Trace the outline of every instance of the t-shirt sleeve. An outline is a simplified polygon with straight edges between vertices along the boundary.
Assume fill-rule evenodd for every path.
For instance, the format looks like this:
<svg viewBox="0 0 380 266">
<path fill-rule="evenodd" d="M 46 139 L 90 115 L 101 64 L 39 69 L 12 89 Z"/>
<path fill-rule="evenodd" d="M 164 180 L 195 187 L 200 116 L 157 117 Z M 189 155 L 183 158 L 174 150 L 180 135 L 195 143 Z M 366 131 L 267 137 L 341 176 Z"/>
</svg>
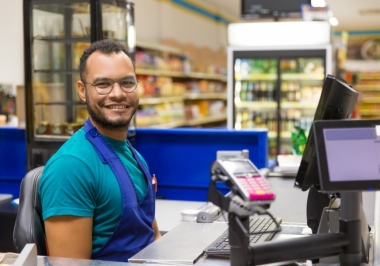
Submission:
<svg viewBox="0 0 380 266">
<path fill-rule="evenodd" d="M 48 162 L 44 169 L 39 182 L 39 193 L 41 198 L 42 210 L 42 215 L 44 220 L 50 217 L 55 216 L 69 215 L 83 217 L 93 217 L 95 206 L 95 188 L 93 175 L 93 171 L 83 162 L 78 158 L 68 155 L 63 155 L 52 162 Z"/>
</svg>

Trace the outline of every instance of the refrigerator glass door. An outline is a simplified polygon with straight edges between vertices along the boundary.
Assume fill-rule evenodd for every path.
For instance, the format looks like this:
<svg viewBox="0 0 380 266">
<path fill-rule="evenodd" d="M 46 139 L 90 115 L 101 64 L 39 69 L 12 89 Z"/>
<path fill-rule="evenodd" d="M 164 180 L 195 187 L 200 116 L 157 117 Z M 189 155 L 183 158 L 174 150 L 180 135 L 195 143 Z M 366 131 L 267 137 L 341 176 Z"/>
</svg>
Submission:
<svg viewBox="0 0 380 266">
<path fill-rule="evenodd" d="M 299 126 L 308 136 L 315 112 L 320 96 L 325 75 L 324 58 L 318 57 L 295 57 L 280 60 L 280 90 L 281 88 L 280 105 L 280 147 L 279 154 L 292 154 L 297 153 L 304 151 L 294 147 L 298 139 Z"/>
<path fill-rule="evenodd" d="M 87 117 L 87 113 L 83 113 L 84 105 L 79 102 L 76 91 L 76 82 L 79 78 L 78 72 L 79 60 L 81 54 L 84 48 L 90 44 L 90 37 L 89 33 L 90 25 L 90 6 L 89 1 L 73 1 L 73 3 L 36 4 L 32 5 L 32 51 L 31 55 L 32 67 L 31 72 L 32 78 L 34 114 L 34 136 L 38 138 L 61 138 L 64 136 L 72 135 L 75 130 Z"/>
<path fill-rule="evenodd" d="M 277 76 L 278 63 L 278 59 L 258 58 L 249 59 L 245 58 L 236 58 L 234 64 L 234 86 L 235 90 L 234 97 L 235 114 L 234 123 L 234 129 L 241 129 L 267 128 L 269 139 L 269 157 L 275 156 L 277 152 L 276 148 L 277 144 L 276 138 L 278 129 L 277 104 L 277 86 L 278 74 Z"/>
</svg>

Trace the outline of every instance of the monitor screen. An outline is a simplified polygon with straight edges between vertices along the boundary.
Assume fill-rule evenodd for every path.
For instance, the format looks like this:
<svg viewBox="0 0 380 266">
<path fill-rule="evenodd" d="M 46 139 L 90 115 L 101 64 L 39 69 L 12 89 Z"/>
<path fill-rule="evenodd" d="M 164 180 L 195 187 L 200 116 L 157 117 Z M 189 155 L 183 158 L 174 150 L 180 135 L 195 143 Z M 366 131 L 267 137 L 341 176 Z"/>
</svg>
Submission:
<svg viewBox="0 0 380 266">
<path fill-rule="evenodd" d="M 314 135 L 316 147 L 316 155 L 318 164 L 320 183 L 320 191 L 334 192 L 341 191 L 359 191 L 380 190 L 380 120 L 341 120 L 339 121 L 316 121 L 313 126 Z"/>
<path fill-rule="evenodd" d="M 314 121 L 323 120 L 337 120 L 350 118 L 355 106 L 358 96 L 358 92 L 356 91 L 343 80 L 331 75 L 327 75 L 324 82 L 320 98 L 314 117 Z M 301 163 L 296 176 L 294 186 L 303 190 L 304 192 L 312 186 L 319 188 L 319 183 L 317 161 L 315 151 L 315 142 L 312 134 L 313 130 L 311 127 L 304 152 L 302 156 Z"/>
<path fill-rule="evenodd" d="M 280 0 L 241 0 L 241 17 L 246 19 L 253 18 L 283 17 L 301 17 L 301 4 L 310 4 L 312 0 L 286 0 L 288 1 Z"/>
</svg>

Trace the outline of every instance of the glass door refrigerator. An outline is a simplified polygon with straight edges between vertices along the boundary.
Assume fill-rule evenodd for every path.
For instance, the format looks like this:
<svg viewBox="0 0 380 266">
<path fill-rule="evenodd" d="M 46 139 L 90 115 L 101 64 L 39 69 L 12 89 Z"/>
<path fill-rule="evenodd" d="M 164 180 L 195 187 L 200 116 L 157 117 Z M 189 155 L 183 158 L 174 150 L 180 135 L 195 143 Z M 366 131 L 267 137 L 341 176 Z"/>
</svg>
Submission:
<svg viewBox="0 0 380 266">
<path fill-rule="evenodd" d="M 124 0 L 23 0 L 25 81 L 26 122 L 28 170 L 45 164 L 52 154 L 77 130 L 82 126 L 87 118 L 87 110 L 85 104 L 80 102 L 76 89 L 76 84 L 79 79 L 79 61 L 84 49 L 92 42 L 103 39 L 113 39 L 121 42 L 128 50 L 133 61 L 134 59 L 135 47 L 134 4 Z"/>
<path fill-rule="evenodd" d="M 291 133 L 297 125 L 304 129 L 307 135 L 310 128 L 326 74 L 331 74 L 331 45 L 311 46 L 284 48 L 262 49 L 239 46 L 239 47 L 228 47 L 228 128 L 241 129 L 268 128 L 268 158 L 274 159 L 281 154 L 294 154 L 291 139 Z"/>
</svg>

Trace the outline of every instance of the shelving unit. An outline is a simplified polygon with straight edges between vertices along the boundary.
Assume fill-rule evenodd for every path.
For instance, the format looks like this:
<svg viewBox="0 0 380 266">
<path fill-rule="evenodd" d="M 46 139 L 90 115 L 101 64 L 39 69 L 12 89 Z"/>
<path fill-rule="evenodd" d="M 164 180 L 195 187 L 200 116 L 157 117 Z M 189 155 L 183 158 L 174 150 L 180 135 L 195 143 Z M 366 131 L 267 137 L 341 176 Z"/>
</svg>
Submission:
<svg viewBox="0 0 380 266">
<path fill-rule="evenodd" d="M 205 73 L 192 70 L 191 59 L 185 55 L 181 49 L 164 45 L 137 41 L 136 64 L 136 71 L 139 81 L 139 89 L 140 106 L 136 116 L 136 123 L 138 127 L 155 127 L 162 128 L 185 127 L 199 127 L 222 126 L 226 124 L 227 117 L 226 112 L 227 99 L 226 86 L 227 81 L 226 76 L 220 73 Z"/>
<path fill-rule="evenodd" d="M 360 117 L 364 119 L 371 119 L 380 118 L 380 69 L 376 71 L 376 68 L 372 71 L 366 71 L 367 68 L 364 68 L 364 71 L 357 70 L 355 71 L 346 71 L 346 78 L 348 82 L 352 84 L 353 88 L 357 90 L 360 93 L 356 108 Z M 365 66 L 365 63 L 360 64 Z"/>
</svg>

